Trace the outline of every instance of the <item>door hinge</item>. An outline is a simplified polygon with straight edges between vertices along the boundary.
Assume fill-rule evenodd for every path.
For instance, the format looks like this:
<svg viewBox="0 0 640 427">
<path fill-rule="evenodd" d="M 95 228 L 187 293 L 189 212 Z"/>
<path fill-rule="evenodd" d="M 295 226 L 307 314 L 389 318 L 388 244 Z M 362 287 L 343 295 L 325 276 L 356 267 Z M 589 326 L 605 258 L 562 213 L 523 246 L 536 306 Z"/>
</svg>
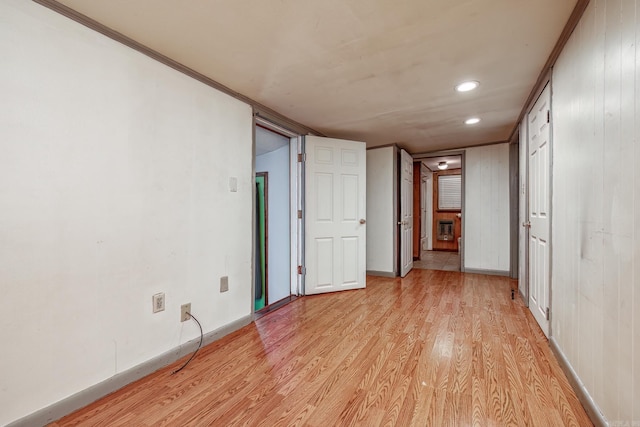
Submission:
<svg viewBox="0 0 640 427">
<path fill-rule="evenodd" d="M 302 219 L 302 210 L 298 210 L 297 213 L 297 217 L 298 219 Z"/>
<path fill-rule="evenodd" d="M 547 123 L 550 123 L 550 110 L 547 110 Z"/>
<path fill-rule="evenodd" d="M 298 153 L 298 162 L 305 162 L 306 160 L 306 153 Z"/>
<path fill-rule="evenodd" d="M 305 275 L 306 273 L 306 268 L 300 265 L 297 268 L 298 274 L 301 275 Z"/>
<path fill-rule="evenodd" d="M 545 315 L 546 317 L 547 322 L 550 318 L 550 311 L 548 306 L 546 309 Z"/>
</svg>

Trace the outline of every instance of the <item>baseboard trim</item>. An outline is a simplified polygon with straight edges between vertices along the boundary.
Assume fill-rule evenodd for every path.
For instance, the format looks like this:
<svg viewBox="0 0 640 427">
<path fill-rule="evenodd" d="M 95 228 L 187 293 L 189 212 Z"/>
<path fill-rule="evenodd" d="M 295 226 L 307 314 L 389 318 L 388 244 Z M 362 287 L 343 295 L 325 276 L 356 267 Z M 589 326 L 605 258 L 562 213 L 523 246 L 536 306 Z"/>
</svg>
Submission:
<svg viewBox="0 0 640 427">
<path fill-rule="evenodd" d="M 20 427 L 43 426 L 92 403 L 101 398 L 118 390 L 127 385 L 171 364 L 195 350 L 200 339 L 198 337 L 130 369 L 119 373 L 103 381 L 29 415 L 10 423 L 5 427 Z M 207 345 L 229 334 L 238 330 L 252 322 L 252 316 L 248 315 L 204 335 L 203 346 Z"/>
<path fill-rule="evenodd" d="M 528 298 L 523 292 L 519 290 L 520 291 L 518 291 L 520 295 L 525 306 L 526 307 L 528 308 L 529 307 L 529 303 Z"/>
<path fill-rule="evenodd" d="M 596 427 L 608 427 L 609 425 L 607 421 L 595 402 L 582 382 L 566 357 L 553 336 L 549 340 L 550 346 L 578 398 L 590 419 Z"/>
<path fill-rule="evenodd" d="M 465 268 L 463 272 L 465 273 L 476 274 L 482 274 L 498 276 L 503 276 L 510 277 L 510 271 L 493 270 L 477 269 Z"/>
<path fill-rule="evenodd" d="M 366 274 L 372 276 L 386 277 L 393 278 L 397 277 L 397 274 L 394 272 L 390 272 L 374 271 L 368 270 L 367 269 Z"/>
</svg>

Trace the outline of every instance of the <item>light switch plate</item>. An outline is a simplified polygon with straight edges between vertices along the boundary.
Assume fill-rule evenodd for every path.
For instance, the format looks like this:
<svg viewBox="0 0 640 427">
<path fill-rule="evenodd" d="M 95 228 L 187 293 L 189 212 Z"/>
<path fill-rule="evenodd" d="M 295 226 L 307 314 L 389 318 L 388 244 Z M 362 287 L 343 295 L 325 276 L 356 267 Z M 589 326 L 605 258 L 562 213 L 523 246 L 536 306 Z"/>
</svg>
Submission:
<svg viewBox="0 0 640 427">
<path fill-rule="evenodd" d="M 229 188 L 230 192 L 237 192 L 237 178 L 235 177 L 230 177 L 229 180 Z"/>
<path fill-rule="evenodd" d="M 229 276 L 222 276 L 220 280 L 220 292 L 226 292 L 229 290 L 228 277 Z"/>
<path fill-rule="evenodd" d="M 165 309 L 165 294 L 163 293 L 157 293 L 152 296 L 152 305 L 153 313 L 155 313 L 166 310 Z"/>
</svg>

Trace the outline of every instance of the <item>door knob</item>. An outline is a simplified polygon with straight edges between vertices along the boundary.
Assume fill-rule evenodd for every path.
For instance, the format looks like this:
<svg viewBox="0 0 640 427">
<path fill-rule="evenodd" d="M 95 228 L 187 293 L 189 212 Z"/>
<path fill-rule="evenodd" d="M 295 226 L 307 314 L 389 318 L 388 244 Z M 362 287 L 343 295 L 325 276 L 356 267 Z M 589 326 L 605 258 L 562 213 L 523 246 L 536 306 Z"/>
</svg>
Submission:
<svg viewBox="0 0 640 427">
<path fill-rule="evenodd" d="M 364 219 L 360 219 L 359 223 L 361 224 L 365 224 L 366 222 L 366 220 Z"/>
</svg>

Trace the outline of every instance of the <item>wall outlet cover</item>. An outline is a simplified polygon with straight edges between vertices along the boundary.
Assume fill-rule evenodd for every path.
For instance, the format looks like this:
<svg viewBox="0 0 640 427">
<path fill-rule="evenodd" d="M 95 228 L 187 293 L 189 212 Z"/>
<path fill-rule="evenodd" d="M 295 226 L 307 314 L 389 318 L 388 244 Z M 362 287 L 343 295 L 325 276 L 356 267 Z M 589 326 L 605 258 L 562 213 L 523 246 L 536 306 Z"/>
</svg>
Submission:
<svg viewBox="0 0 640 427">
<path fill-rule="evenodd" d="M 180 322 L 184 322 L 190 319 L 190 314 L 187 313 L 191 313 L 191 303 L 186 303 L 181 306 L 181 313 Z"/>
<path fill-rule="evenodd" d="M 228 276 L 222 276 L 220 280 L 220 292 L 227 292 L 229 289 Z"/>
</svg>

